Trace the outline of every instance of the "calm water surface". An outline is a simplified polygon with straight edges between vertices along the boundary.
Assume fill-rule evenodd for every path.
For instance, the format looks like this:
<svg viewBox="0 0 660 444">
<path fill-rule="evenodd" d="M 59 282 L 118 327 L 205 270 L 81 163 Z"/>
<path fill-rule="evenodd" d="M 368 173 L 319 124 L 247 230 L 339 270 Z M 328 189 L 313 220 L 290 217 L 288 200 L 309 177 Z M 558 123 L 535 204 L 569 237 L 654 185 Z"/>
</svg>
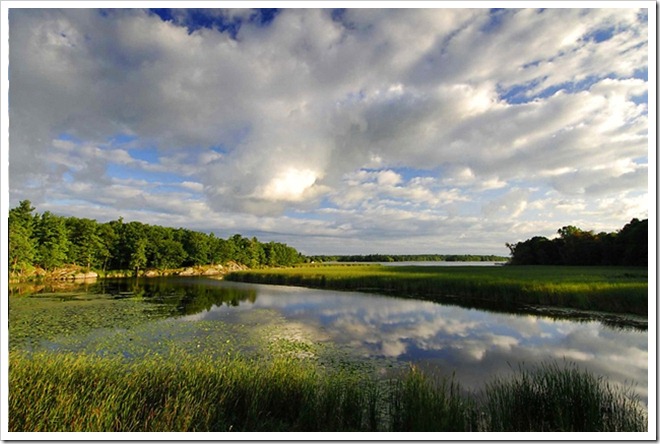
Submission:
<svg viewBox="0 0 660 444">
<path fill-rule="evenodd" d="M 145 302 L 170 301 L 169 319 L 192 326 L 220 322 L 230 325 L 245 321 L 246 316 L 263 315 L 260 319 L 275 316 L 294 326 L 314 342 L 330 344 L 347 351 L 356 358 L 378 363 L 414 363 L 440 374 L 453 375 L 465 386 L 476 388 L 496 376 L 506 376 L 523 364 L 527 366 L 555 360 L 560 363 L 565 360 L 605 377 L 614 384 L 631 385 L 646 403 L 647 398 L 648 368 L 648 337 L 646 331 L 608 326 L 596 321 L 556 320 L 541 316 L 491 312 L 429 302 L 353 292 L 342 292 L 291 287 L 236 283 L 200 278 L 185 278 L 119 282 L 90 287 L 89 291 L 103 292 L 114 298 L 139 292 Z"/>
<path fill-rule="evenodd" d="M 275 309 L 291 321 L 304 323 L 320 338 L 349 346 L 357 354 L 366 358 L 396 359 L 434 368 L 436 372 L 449 375 L 453 373 L 466 386 L 478 387 L 493 375 L 505 375 L 516 369 L 519 364 L 538 364 L 549 360 L 570 361 L 620 384 L 637 383 L 636 391 L 646 400 L 648 361 L 647 332 L 606 326 L 597 321 L 585 322 L 558 320 L 531 315 L 502 314 L 429 302 L 352 292 L 340 292 L 292 287 L 230 283 L 224 282 L 226 286 L 255 289 L 258 295 L 254 301 L 237 307 L 215 306 L 208 311 L 192 315 L 188 319 L 222 319 L 238 310 Z"/>
</svg>

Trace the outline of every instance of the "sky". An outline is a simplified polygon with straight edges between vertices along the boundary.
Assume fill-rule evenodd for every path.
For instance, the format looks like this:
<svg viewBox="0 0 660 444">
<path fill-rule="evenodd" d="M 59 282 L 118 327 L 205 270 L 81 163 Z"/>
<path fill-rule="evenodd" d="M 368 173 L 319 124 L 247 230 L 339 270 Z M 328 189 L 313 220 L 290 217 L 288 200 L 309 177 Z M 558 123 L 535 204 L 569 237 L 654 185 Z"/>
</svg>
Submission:
<svg viewBox="0 0 660 444">
<path fill-rule="evenodd" d="M 440 1 L 423 8 L 327 8 L 332 2 L 300 4 L 306 8 L 262 9 L 141 9 L 99 8 L 92 2 L 77 3 L 77 9 L 20 8 L 21 2 L 9 5 L 8 106 L 8 193 L 10 208 L 27 198 L 41 212 L 109 221 L 118 219 L 211 232 L 224 238 L 236 233 L 286 243 L 306 254 L 509 254 L 506 245 L 538 235 L 551 237 L 566 224 L 597 232 L 618 230 L 632 219 L 654 216 L 655 155 L 649 121 L 655 118 L 655 95 L 654 42 L 649 42 L 649 26 L 655 36 L 654 2 L 593 3 L 587 8 L 515 8 L 448 8 Z"/>
</svg>

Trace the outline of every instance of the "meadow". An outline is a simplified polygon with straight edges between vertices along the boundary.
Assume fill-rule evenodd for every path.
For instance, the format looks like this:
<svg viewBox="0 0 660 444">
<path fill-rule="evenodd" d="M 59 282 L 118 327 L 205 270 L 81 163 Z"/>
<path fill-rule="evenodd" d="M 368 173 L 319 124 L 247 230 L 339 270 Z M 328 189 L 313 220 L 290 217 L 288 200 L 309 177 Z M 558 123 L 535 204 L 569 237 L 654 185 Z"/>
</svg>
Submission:
<svg viewBox="0 0 660 444">
<path fill-rule="evenodd" d="M 475 302 L 483 302 L 504 305 L 522 305 L 552 307 L 648 316 L 648 269 L 644 267 L 582 266 L 505 266 L 483 267 L 459 266 L 448 267 L 436 266 L 392 266 L 355 264 L 351 265 L 308 265 L 285 268 L 258 269 L 229 273 L 224 279 L 244 282 L 311 287 L 315 288 L 372 292 L 444 302 L 449 299 L 454 303 L 469 305 Z"/>
</svg>

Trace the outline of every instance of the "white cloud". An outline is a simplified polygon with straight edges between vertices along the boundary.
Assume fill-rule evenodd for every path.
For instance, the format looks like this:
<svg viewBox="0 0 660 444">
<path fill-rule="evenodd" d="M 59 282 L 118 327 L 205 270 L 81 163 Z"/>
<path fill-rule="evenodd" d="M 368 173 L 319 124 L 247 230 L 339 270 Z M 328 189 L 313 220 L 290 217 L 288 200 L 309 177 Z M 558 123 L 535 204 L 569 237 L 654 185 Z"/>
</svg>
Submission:
<svg viewBox="0 0 660 444">
<path fill-rule="evenodd" d="M 278 201 L 299 201 L 303 199 L 305 194 L 312 188 L 317 179 L 317 173 L 308 169 L 301 170 L 293 168 L 287 168 L 272 179 L 258 194 L 259 197 L 269 201 L 271 200 Z"/>
<path fill-rule="evenodd" d="M 210 229 L 272 230 L 272 236 L 306 232 L 320 249 L 335 249 L 335 240 L 353 236 L 373 239 L 371 244 L 351 244 L 355 249 L 373 247 L 394 250 L 432 245 L 458 252 L 473 247 L 502 253 L 513 229 L 529 225 L 529 231 L 571 218 L 589 224 L 618 228 L 647 209 L 648 148 L 647 82 L 638 77 L 648 66 L 647 24 L 637 9 L 510 9 L 493 12 L 483 9 L 348 9 L 338 16 L 325 9 L 284 9 L 267 26 L 251 20 L 254 10 L 206 11 L 217 20 L 242 20 L 234 39 L 230 33 L 202 27 L 191 31 L 195 18 L 185 10 L 172 11 L 173 22 L 141 10 L 47 9 L 13 9 L 10 14 L 10 190 L 12 204 L 25 197 L 54 209 L 55 195 L 91 202 L 100 218 L 110 206 L 118 214 L 139 209 L 177 213 L 183 222 Z M 161 200 L 164 185 L 125 189 L 116 183 L 117 167 L 151 183 L 174 173 L 181 193 L 169 196 L 181 201 L 166 206 Z M 158 159 L 142 160 L 133 149 L 156 148 Z M 561 206 L 578 195 L 590 201 L 589 205 Z M 110 142 L 119 134 L 133 137 L 124 145 Z M 535 189 L 551 191 L 552 198 L 541 198 Z M 457 242 L 460 233 L 469 233 L 472 240 Z M 408 242 L 405 231 L 424 242 Z"/>
</svg>

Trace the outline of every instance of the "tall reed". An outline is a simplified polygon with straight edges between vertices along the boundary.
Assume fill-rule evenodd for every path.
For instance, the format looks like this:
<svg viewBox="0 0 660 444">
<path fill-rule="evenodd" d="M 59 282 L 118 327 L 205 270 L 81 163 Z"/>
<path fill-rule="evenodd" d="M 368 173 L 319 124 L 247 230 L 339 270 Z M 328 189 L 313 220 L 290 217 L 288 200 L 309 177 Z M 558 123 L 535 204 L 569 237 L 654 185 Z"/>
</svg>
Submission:
<svg viewBox="0 0 660 444">
<path fill-rule="evenodd" d="M 521 368 L 512 378 L 495 380 L 486 386 L 483 405 L 483 428 L 492 431 L 559 431 L 582 432 L 586 431 L 607 432 L 632 431 L 644 430 L 646 426 L 646 417 L 643 409 L 626 389 L 615 389 L 603 379 L 567 363 L 562 369 L 555 361 L 533 368 Z"/>
<path fill-rule="evenodd" d="M 303 360 L 291 359 L 257 362 L 238 358 L 213 360 L 208 357 L 183 355 L 177 361 L 151 357 L 135 361 L 70 354 L 11 352 L 9 372 L 9 431 L 389 431 L 642 431 L 647 429 L 646 414 L 638 399 L 629 392 L 612 389 L 605 381 L 575 368 L 549 365 L 530 371 L 522 370 L 513 379 L 495 380 L 479 393 L 467 393 L 453 379 L 434 378 L 414 368 L 397 378 L 387 381 L 356 371 L 323 369 Z"/>
</svg>

